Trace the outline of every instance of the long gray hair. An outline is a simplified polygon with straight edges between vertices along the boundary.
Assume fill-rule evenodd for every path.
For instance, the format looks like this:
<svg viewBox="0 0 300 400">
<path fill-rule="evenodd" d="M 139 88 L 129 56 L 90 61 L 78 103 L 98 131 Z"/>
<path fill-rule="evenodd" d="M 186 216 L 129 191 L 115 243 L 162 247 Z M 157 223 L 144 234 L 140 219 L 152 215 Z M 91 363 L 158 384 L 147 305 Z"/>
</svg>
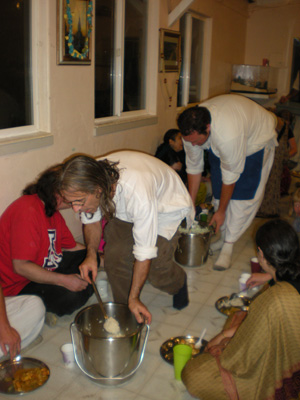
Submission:
<svg viewBox="0 0 300 400">
<path fill-rule="evenodd" d="M 117 167 L 117 163 L 112 163 L 106 159 L 104 160 L 98 161 L 89 156 L 83 155 L 78 155 L 72 157 L 64 163 L 60 177 L 60 181 L 59 188 L 61 192 L 63 191 L 76 192 L 78 191 L 90 194 L 95 194 L 99 188 L 101 189 L 100 202 L 99 206 L 102 214 L 106 219 L 112 218 L 115 212 L 115 205 L 112 199 L 113 195 L 113 185 L 116 184 L 119 178 L 119 171 Z"/>
</svg>

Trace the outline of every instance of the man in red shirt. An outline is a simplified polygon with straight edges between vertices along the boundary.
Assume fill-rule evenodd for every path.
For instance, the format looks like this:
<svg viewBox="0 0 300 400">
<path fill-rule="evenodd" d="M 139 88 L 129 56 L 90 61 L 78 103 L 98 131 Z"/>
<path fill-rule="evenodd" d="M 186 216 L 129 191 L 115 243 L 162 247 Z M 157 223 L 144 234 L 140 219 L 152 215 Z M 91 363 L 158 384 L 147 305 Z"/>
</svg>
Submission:
<svg viewBox="0 0 300 400">
<path fill-rule="evenodd" d="M 23 191 L 24 195 L 11 204 L 0 217 L 0 283 L 2 287 L 4 296 L 11 296 L 29 294 L 41 297 L 45 305 L 47 311 L 60 316 L 71 313 L 85 304 L 88 299 L 93 293 L 91 285 L 80 277 L 78 266 L 82 263 L 86 255 L 85 247 L 81 243 L 76 243 L 63 218 L 58 210 L 67 207 L 56 193 L 56 183 L 59 172 L 61 166 L 55 166 L 44 172 L 35 184 L 29 186 Z"/>
</svg>

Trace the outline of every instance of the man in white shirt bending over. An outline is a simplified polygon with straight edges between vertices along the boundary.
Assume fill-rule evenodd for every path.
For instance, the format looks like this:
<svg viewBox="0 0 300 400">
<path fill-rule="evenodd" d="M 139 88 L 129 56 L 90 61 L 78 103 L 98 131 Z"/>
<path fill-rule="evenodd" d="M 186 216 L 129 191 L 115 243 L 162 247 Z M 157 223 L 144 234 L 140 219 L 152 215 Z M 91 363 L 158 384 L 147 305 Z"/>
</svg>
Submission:
<svg viewBox="0 0 300 400">
<path fill-rule="evenodd" d="M 140 294 L 146 279 L 156 288 L 173 295 L 173 306 L 180 310 L 188 305 L 186 274 L 172 259 L 176 248 L 179 235 L 177 230 L 182 220 L 186 218 L 188 227 L 192 223 L 194 216 L 194 208 L 189 193 L 177 173 L 163 162 L 152 156 L 137 151 L 119 151 L 97 160 L 88 156 L 75 156 L 65 163 L 61 177 L 61 193 L 65 201 L 70 204 L 75 212 L 80 212 L 87 248 L 87 257 L 80 267 L 81 277 L 90 282 L 89 274 L 91 270 L 94 281 L 97 274 L 96 254 L 101 234 L 101 226 L 100 222 L 103 217 L 108 221 L 104 231 L 104 237 L 106 244 L 104 254 L 104 264 L 112 290 L 115 302 L 127 304 L 139 322 L 151 323 L 151 315 L 147 308 L 140 300 Z"/>
<path fill-rule="evenodd" d="M 213 268 L 217 270 L 224 270 L 229 268 L 231 264 L 233 245 L 251 224 L 263 199 L 265 186 L 273 163 L 275 147 L 277 143 L 275 130 L 277 122 L 276 116 L 248 98 L 232 94 L 218 96 L 204 102 L 198 106 L 186 109 L 178 118 L 178 126 L 181 131 L 186 157 L 189 191 L 194 202 L 201 180 L 201 176 L 204 166 L 203 154 L 205 149 L 209 149 L 209 161 L 210 165 L 214 207 L 216 211 L 210 223 L 216 225 L 216 232 L 221 231 L 221 239 L 211 245 L 213 251 L 222 250 Z"/>
</svg>

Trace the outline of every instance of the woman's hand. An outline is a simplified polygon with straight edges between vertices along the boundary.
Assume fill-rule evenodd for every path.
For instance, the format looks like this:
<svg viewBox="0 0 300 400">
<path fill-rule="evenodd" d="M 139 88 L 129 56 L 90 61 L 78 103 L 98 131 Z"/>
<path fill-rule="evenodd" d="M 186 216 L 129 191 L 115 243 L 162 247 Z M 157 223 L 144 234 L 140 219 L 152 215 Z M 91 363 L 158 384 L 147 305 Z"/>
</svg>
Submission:
<svg viewBox="0 0 300 400">
<path fill-rule="evenodd" d="M 222 331 L 212 339 L 210 340 L 205 348 L 204 352 L 208 352 L 213 356 L 220 355 L 230 341 L 231 337 L 227 337 L 225 331 Z"/>
<path fill-rule="evenodd" d="M 209 341 L 204 351 L 209 353 L 214 356 L 219 355 L 223 352 L 224 349 L 230 341 L 231 339 L 235 334 L 240 325 L 248 313 L 244 312 L 238 312 L 233 315 L 231 322 L 231 326 L 227 329 L 225 329 L 219 333 L 219 334 Z"/>
<path fill-rule="evenodd" d="M 272 276 L 268 273 L 255 273 L 251 275 L 251 277 L 247 280 L 246 284 L 247 288 L 251 288 L 265 284 L 267 282 L 272 279 Z"/>
<path fill-rule="evenodd" d="M 212 347 L 218 345 L 225 339 L 225 335 L 224 335 L 223 331 L 222 331 L 209 341 L 206 346 L 205 351 L 209 350 Z"/>
</svg>

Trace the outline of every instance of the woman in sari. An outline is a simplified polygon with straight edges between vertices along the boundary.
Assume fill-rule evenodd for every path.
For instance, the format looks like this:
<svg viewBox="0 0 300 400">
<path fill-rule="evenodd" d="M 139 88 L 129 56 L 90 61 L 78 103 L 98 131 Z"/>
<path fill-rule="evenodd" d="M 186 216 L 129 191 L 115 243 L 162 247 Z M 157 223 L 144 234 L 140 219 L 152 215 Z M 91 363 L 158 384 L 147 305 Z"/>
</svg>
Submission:
<svg viewBox="0 0 300 400">
<path fill-rule="evenodd" d="M 246 283 L 252 286 L 271 278 L 270 287 L 255 299 L 250 306 L 248 313 L 238 312 L 228 319 L 222 332 L 209 342 L 203 354 L 189 361 L 182 372 L 182 380 L 191 395 L 202 400 L 221 400 L 225 399 L 258 400 L 278 399 L 283 400 L 299 399 L 300 385 L 300 253 L 298 236 L 294 230 L 287 222 L 280 220 L 271 220 L 259 228 L 256 235 L 256 242 L 258 249 L 258 260 L 266 274 L 258 274 Z"/>
</svg>

